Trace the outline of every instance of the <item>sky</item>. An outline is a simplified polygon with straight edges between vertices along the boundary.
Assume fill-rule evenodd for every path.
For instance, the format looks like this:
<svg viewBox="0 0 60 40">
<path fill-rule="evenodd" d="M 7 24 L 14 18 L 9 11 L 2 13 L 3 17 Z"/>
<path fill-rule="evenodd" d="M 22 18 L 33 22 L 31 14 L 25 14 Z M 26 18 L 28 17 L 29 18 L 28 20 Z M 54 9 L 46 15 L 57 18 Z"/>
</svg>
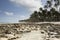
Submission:
<svg viewBox="0 0 60 40">
<path fill-rule="evenodd" d="M 33 11 L 37 10 L 41 7 L 43 7 L 43 6 L 46 2 L 46 0 L 0 0 L 0 23 L 16 23 L 20 20 L 28 19 L 33 12 Z"/>
</svg>

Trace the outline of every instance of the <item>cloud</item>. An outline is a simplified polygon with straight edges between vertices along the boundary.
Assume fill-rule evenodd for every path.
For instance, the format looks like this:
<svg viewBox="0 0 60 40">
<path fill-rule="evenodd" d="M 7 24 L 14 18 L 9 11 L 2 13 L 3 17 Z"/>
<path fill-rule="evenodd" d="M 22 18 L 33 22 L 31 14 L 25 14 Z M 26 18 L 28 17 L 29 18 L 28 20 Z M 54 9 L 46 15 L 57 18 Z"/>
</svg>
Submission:
<svg viewBox="0 0 60 40">
<path fill-rule="evenodd" d="M 27 19 L 30 17 L 27 15 L 20 15 L 16 16 L 17 21 L 18 20 L 22 20 Z"/>
<path fill-rule="evenodd" d="M 28 19 L 29 17 L 30 16 L 26 16 L 22 15 L 20 16 L 21 20 Z"/>
<path fill-rule="evenodd" d="M 17 4 L 17 5 L 21 5 L 29 9 L 29 11 L 31 11 L 38 10 L 41 6 L 42 8 L 42 4 L 41 0 L 11 0 L 9 1 Z"/>
<path fill-rule="evenodd" d="M 11 16 L 15 13 L 12 12 L 4 12 L 6 15 Z"/>
</svg>

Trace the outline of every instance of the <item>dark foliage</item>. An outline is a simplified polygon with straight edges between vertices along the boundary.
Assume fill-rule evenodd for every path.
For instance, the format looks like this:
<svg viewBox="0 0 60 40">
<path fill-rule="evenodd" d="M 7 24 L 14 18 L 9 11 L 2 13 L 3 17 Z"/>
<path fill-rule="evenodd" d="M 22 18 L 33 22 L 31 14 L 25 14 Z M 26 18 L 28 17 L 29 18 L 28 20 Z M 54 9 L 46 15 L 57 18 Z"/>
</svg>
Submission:
<svg viewBox="0 0 60 40">
<path fill-rule="evenodd" d="M 43 11 L 43 8 L 39 8 L 39 11 L 35 11 L 33 12 L 28 20 L 24 20 L 22 21 L 29 22 L 45 22 L 43 21 L 48 22 L 53 22 L 51 21 L 55 22 L 60 21 L 60 13 L 59 12 L 54 9 L 56 8 L 51 7 L 52 5 L 52 1 L 47 1 L 47 3 L 44 7 L 45 9 Z M 59 5 L 59 1 L 58 0 L 54 0 L 55 2 L 54 6 L 57 7 Z M 49 8 L 51 8 L 49 12 L 47 9 Z M 21 22 L 21 21 L 20 20 L 20 22 Z"/>
</svg>

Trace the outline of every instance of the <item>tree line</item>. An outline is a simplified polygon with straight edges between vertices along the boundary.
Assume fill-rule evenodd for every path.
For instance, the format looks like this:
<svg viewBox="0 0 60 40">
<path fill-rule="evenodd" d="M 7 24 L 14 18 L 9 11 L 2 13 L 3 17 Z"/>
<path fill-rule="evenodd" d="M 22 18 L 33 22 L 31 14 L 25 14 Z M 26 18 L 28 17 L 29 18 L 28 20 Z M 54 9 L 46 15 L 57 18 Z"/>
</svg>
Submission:
<svg viewBox="0 0 60 40">
<path fill-rule="evenodd" d="M 58 0 L 54 0 L 55 3 L 54 5 L 52 4 L 53 1 L 51 0 L 49 1 L 49 0 L 47 1 L 46 5 L 44 6 L 44 9 L 43 8 L 39 8 L 39 11 L 35 11 L 31 14 L 29 19 L 26 19 L 26 20 L 19 20 L 21 22 L 21 21 L 24 22 L 25 21 L 25 22 L 57 22 L 57 21 L 60 21 L 60 12 L 55 9 L 55 8 L 58 8 L 59 5 L 59 1 Z M 48 9 L 50 10 L 48 11 Z M 52 6 L 54 6 L 52 7 Z M 54 7 L 56 7 L 54 8 Z M 49 8 L 50 8 L 50 9 Z"/>
</svg>

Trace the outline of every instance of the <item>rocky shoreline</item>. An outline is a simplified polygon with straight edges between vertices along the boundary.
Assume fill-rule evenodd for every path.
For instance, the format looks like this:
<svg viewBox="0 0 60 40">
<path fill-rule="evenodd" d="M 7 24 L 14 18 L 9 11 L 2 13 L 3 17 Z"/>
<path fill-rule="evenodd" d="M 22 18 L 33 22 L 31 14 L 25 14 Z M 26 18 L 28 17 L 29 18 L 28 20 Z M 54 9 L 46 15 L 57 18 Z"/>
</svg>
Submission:
<svg viewBox="0 0 60 40">
<path fill-rule="evenodd" d="M 44 39 L 44 40 L 55 40 L 56 39 L 56 40 L 59 40 L 60 39 L 60 25 L 59 24 L 44 23 L 44 24 L 2 24 L 0 25 L 0 40 L 4 40 L 5 39 L 5 40 L 20 40 L 20 38 L 25 38 L 25 37 L 23 37 L 25 35 L 25 36 L 29 34 L 30 35 L 32 34 L 32 35 L 35 35 L 35 33 L 37 33 L 37 35 L 36 36 L 39 34 L 39 35 L 45 35 L 45 36 L 39 36 L 40 38 L 42 38 L 41 40 Z M 39 37 L 38 40 L 39 40 Z M 24 39 L 21 39 L 24 40 Z M 34 32 L 36 32 L 34 33 Z M 35 40 L 33 39 L 33 40 Z M 33 31 L 33 32 L 32 31 Z M 39 32 L 38 31 L 39 31 Z M 38 33 L 37 32 L 38 32 Z M 33 33 L 34 33 L 34 34 Z M 34 37 L 34 36 L 33 37 Z M 42 37 L 43 37 L 43 38 Z M 27 39 L 28 39 L 28 38 Z M 37 38 L 36 38 L 37 39 Z M 26 40 L 26 39 L 25 40 Z M 30 39 L 29 39 L 30 40 Z M 32 40 L 32 39 L 31 40 Z"/>
</svg>

